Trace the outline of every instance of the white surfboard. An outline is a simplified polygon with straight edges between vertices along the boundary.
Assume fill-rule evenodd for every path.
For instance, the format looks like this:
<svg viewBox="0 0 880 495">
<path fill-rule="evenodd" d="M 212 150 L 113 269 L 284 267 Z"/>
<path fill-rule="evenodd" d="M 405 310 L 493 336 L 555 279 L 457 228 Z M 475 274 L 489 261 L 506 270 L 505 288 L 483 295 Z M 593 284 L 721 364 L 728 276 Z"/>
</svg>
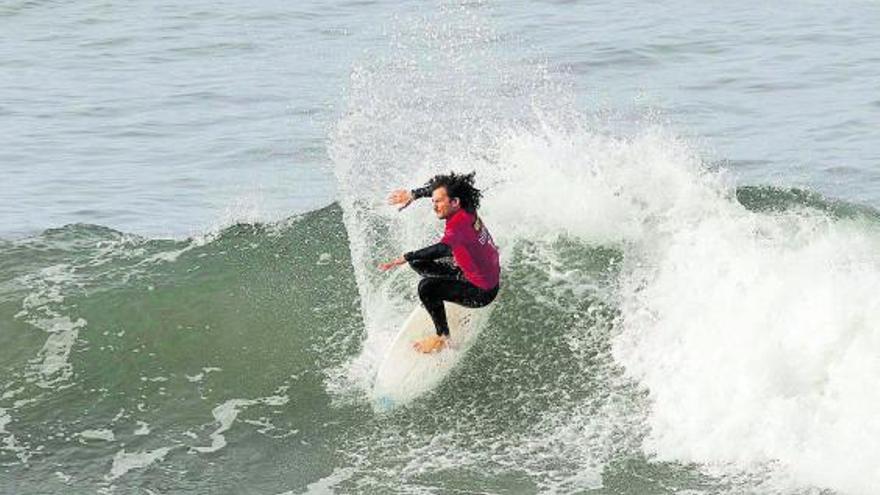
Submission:
<svg viewBox="0 0 880 495">
<path fill-rule="evenodd" d="M 373 392 L 376 407 L 385 410 L 405 404 L 437 386 L 460 360 L 475 339 L 476 335 L 491 310 L 491 306 L 474 309 L 450 303 L 445 303 L 450 333 L 448 345 L 438 352 L 425 354 L 413 349 L 413 343 L 435 333 L 434 324 L 426 311 L 420 304 L 408 317 L 385 356 L 376 376 Z"/>
</svg>

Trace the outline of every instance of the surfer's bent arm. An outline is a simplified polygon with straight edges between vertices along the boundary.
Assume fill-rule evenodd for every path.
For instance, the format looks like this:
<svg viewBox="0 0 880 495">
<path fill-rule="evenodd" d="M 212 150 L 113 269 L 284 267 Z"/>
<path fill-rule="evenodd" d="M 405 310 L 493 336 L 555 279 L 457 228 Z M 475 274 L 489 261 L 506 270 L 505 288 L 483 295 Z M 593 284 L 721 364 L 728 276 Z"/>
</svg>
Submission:
<svg viewBox="0 0 880 495">
<path fill-rule="evenodd" d="M 416 260 L 430 260 L 452 256 L 452 250 L 448 245 L 441 242 L 418 250 L 405 253 L 402 257 L 408 262 Z"/>
<path fill-rule="evenodd" d="M 452 251 L 450 247 L 443 243 L 439 243 L 414 251 L 405 253 L 391 261 L 379 265 L 380 270 L 385 271 L 409 262 L 421 260 L 431 260 L 445 257 L 452 256 Z"/>
</svg>

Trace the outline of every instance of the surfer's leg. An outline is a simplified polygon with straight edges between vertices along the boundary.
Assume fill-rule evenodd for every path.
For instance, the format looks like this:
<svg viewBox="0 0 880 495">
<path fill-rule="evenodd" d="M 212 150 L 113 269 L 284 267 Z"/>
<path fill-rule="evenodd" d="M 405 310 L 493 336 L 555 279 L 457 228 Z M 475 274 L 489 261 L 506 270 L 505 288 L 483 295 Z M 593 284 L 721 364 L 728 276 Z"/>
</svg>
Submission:
<svg viewBox="0 0 880 495">
<path fill-rule="evenodd" d="M 475 308 L 486 306 L 494 300 L 498 291 L 498 287 L 488 290 L 481 289 L 466 281 L 456 279 L 438 278 L 425 278 L 420 281 L 418 291 L 420 299 L 433 321 L 438 335 L 448 335 L 449 331 L 445 308 L 443 302 L 448 301 L 468 307 Z"/>
<path fill-rule="evenodd" d="M 418 295 L 423 305 L 433 321 L 437 335 L 443 336 L 449 334 L 448 324 L 445 309 L 443 302 L 443 295 L 447 290 L 447 284 L 456 280 L 433 277 L 426 277 L 421 280 L 418 287 Z"/>
<path fill-rule="evenodd" d="M 437 334 L 441 336 L 448 335 L 449 331 L 444 305 L 444 295 L 450 292 L 450 284 L 462 281 L 463 277 L 461 271 L 454 263 L 451 258 L 442 258 L 435 260 L 410 260 L 411 267 L 423 277 L 419 284 L 418 291 L 420 300 L 434 323 Z"/>
<path fill-rule="evenodd" d="M 444 295 L 444 300 L 461 305 L 466 307 L 475 308 L 483 307 L 491 303 L 496 297 L 499 290 L 498 286 L 488 290 L 480 288 L 466 281 L 455 281 L 458 282 L 449 286 L 447 294 Z"/>
</svg>

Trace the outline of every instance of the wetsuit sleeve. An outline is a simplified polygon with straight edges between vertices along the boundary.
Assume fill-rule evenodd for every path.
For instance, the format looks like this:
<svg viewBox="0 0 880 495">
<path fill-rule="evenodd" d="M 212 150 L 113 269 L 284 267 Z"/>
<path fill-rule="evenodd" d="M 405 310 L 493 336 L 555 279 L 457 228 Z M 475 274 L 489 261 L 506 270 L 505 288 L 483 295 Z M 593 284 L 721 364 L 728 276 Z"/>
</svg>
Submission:
<svg viewBox="0 0 880 495">
<path fill-rule="evenodd" d="M 414 199 L 418 199 L 428 197 L 430 197 L 432 193 L 432 190 L 428 184 L 424 186 L 419 188 L 413 189 L 410 191 Z"/>
<path fill-rule="evenodd" d="M 415 251 L 408 252 L 403 255 L 405 260 L 408 262 L 415 260 L 429 260 L 451 256 L 452 256 L 452 250 L 448 245 L 441 242 Z"/>
</svg>

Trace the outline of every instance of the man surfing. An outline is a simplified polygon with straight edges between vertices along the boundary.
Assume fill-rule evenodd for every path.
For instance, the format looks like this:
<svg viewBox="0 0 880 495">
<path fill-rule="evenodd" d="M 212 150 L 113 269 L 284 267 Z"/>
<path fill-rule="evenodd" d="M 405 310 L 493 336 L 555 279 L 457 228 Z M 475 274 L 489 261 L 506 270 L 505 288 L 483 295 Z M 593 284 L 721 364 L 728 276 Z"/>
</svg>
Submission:
<svg viewBox="0 0 880 495">
<path fill-rule="evenodd" d="M 425 354 L 441 350 L 447 343 L 449 331 L 444 304 L 447 301 L 473 308 L 486 306 L 494 300 L 499 290 L 500 268 L 498 251 L 490 234 L 477 214 L 482 192 L 473 186 L 475 173 L 465 174 L 436 175 L 423 187 L 411 190 L 400 189 L 391 192 L 387 201 L 402 210 L 416 199 L 431 196 L 435 216 L 446 221 L 444 234 L 438 243 L 415 251 L 408 252 L 378 267 L 384 272 L 407 262 L 422 278 L 418 286 L 419 298 L 432 319 L 437 333 L 415 343 L 413 348 Z"/>
</svg>

